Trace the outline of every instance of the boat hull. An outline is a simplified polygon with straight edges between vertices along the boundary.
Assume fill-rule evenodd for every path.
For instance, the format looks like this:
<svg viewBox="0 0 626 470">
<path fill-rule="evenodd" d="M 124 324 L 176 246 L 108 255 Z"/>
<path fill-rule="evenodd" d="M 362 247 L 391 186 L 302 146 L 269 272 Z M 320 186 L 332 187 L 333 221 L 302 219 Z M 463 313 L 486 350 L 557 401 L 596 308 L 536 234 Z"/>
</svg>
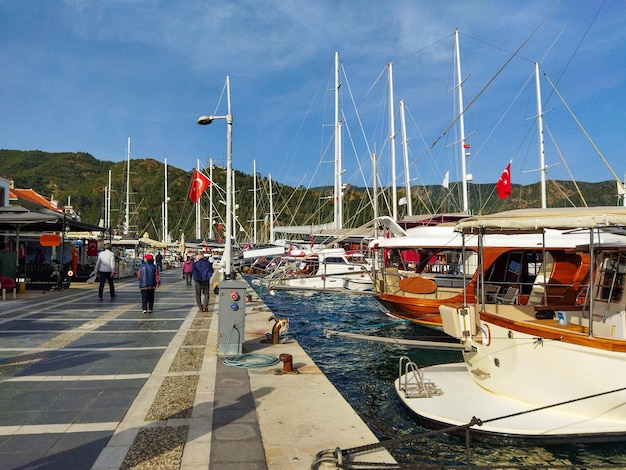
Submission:
<svg viewBox="0 0 626 470">
<path fill-rule="evenodd" d="M 497 315 L 483 312 L 480 316 L 481 329 L 468 343 L 468 347 L 463 355 L 469 374 L 478 385 L 494 393 L 527 403 L 534 407 L 550 406 L 556 402 L 576 401 L 562 405 L 560 409 L 591 418 L 608 418 L 621 421 L 626 432 L 626 379 L 621 372 L 626 370 L 626 339 L 589 337 L 587 328 L 579 325 L 559 325 L 558 319 L 518 321 L 502 318 Z M 600 394 L 597 398 L 579 400 L 580 398 Z"/>
<path fill-rule="evenodd" d="M 599 416 L 586 416 L 556 406 L 539 409 L 531 404 L 494 394 L 479 386 L 468 374 L 464 363 L 455 363 L 433 366 L 422 369 L 425 378 L 433 382 L 444 393 L 428 398 L 406 398 L 400 387 L 403 378 L 396 380 L 395 389 L 401 402 L 413 416 L 430 427 L 443 428 L 450 434 L 464 435 L 469 424 L 478 419 L 477 424 L 469 427 L 470 433 L 482 439 L 502 441 L 503 439 L 517 442 L 546 444 L 550 443 L 599 442 L 626 441 L 626 421 Z M 612 415 L 611 405 L 607 403 L 604 407 L 606 416 Z M 551 404 L 558 403 L 561 398 L 558 394 L 552 398 Z"/>
</svg>

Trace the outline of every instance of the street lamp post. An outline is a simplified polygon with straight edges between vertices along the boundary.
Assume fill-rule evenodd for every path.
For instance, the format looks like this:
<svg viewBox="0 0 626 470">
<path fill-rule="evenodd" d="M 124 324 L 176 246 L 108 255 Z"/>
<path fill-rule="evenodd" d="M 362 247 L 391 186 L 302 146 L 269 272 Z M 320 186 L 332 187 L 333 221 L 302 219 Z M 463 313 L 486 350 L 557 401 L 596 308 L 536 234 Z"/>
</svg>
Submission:
<svg viewBox="0 0 626 470">
<path fill-rule="evenodd" d="M 232 126 L 233 120 L 231 112 L 230 90 L 229 76 L 226 77 L 227 105 L 227 114 L 224 116 L 208 116 L 204 115 L 199 117 L 197 122 L 201 125 L 206 125 L 211 124 L 214 119 L 226 119 L 227 125 L 227 157 L 226 180 L 226 232 L 224 253 L 222 258 L 223 272 L 224 279 L 230 279 L 232 271 L 232 177 Z"/>
</svg>

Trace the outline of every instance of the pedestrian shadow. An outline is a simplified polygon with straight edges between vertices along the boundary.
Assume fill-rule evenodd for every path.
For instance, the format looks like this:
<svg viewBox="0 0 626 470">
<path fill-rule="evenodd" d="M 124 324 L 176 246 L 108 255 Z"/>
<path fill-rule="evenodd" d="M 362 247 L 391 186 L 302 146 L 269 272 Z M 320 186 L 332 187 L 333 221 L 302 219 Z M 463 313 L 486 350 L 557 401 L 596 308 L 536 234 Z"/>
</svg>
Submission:
<svg viewBox="0 0 626 470">
<path fill-rule="evenodd" d="M 271 387 L 263 387 L 255 391 L 254 396 L 251 391 L 247 391 L 234 398 L 230 398 L 229 394 L 220 393 L 216 388 L 216 397 L 213 410 L 213 432 L 231 424 L 252 424 L 257 423 L 255 399 L 259 399 L 267 395 L 275 389 Z"/>
<path fill-rule="evenodd" d="M 19 451 L 11 452 L 4 451 L 0 453 L 0 463 L 4 469 L 19 470 L 45 469 L 50 470 L 89 470 L 93 465 L 112 435 L 112 431 L 98 431 L 89 433 L 72 433 L 39 435 L 35 434 L 27 435 L 14 435 L 7 438 L 3 443 L 4 448 L 10 445 L 13 449 L 19 449 Z M 50 447 L 45 456 L 39 457 L 33 446 L 33 442 L 42 442 L 41 438 L 45 438 L 46 442 Z"/>
<path fill-rule="evenodd" d="M 4 376 L 17 377 L 15 376 L 45 375 L 49 372 L 58 372 L 65 369 L 65 375 L 69 375 L 67 369 L 84 365 L 96 362 L 108 357 L 108 354 L 101 352 L 91 352 L 87 353 L 81 352 L 57 350 L 24 354 L 0 360 L 0 374 Z"/>
</svg>

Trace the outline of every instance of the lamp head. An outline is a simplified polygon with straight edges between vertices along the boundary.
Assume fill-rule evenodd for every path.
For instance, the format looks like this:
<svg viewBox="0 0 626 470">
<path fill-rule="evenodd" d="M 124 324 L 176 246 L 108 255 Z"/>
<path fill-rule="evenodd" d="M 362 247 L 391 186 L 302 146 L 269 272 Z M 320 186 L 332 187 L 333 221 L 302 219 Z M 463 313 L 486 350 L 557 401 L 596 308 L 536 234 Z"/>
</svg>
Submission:
<svg viewBox="0 0 626 470">
<path fill-rule="evenodd" d="M 202 116 L 200 116 L 197 121 L 199 125 L 207 125 L 212 123 L 214 119 L 214 116 L 210 116 L 204 115 Z"/>
</svg>

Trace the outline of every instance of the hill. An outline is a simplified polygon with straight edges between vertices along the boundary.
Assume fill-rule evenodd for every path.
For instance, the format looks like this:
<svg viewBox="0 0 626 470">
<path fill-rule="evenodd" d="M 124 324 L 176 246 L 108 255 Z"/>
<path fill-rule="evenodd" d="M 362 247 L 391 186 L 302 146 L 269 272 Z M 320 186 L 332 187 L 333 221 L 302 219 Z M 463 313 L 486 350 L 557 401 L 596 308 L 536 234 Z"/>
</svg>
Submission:
<svg viewBox="0 0 626 470">
<path fill-rule="evenodd" d="M 111 217 L 113 229 L 119 232 L 125 217 L 126 203 L 126 162 L 102 161 L 85 152 L 50 153 L 41 151 L 0 150 L 0 175 L 14 180 L 16 187 L 33 189 L 43 195 L 57 200 L 63 205 L 70 203 L 81 216 L 82 221 L 96 225 L 103 216 L 105 191 L 111 171 Z M 154 238 L 161 238 L 162 210 L 164 195 L 164 163 L 151 159 L 132 159 L 130 163 L 129 194 L 130 231 L 140 235 L 147 231 Z M 333 220 L 332 187 L 312 188 L 293 188 L 272 181 L 272 199 L 276 225 L 302 225 L 326 223 Z M 195 209 L 188 197 L 192 173 L 168 165 L 168 226 L 171 237 L 177 240 L 183 231 L 187 239 L 195 237 Z M 562 181 L 547 181 L 548 207 L 582 206 L 584 199 L 589 206 L 617 204 L 616 182 L 577 183 Z M 500 201 L 495 194 L 493 184 L 471 184 L 469 199 L 472 213 L 491 213 L 503 210 L 540 206 L 540 184 L 526 186 L 512 185 L 512 196 Z M 413 214 L 459 212 L 460 184 L 452 184 L 449 191 L 438 185 L 413 187 Z M 235 229 L 241 241 L 253 239 L 254 215 L 254 176 L 234 170 L 236 191 Z M 356 227 L 372 219 L 373 214 L 366 188 L 349 186 L 344 193 L 344 226 Z M 269 194 L 269 180 L 264 177 L 257 177 L 257 240 L 262 241 L 268 238 Z M 225 168 L 213 167 L 214 190 L 213 211 L 216 226 L 221 221 L 218 215 L 224 207 Z M 379 197 L 379 213 L 389 214 L 390 191 L 388 187 Z M 202 198 L 203 234 L 206 239 L 208 230 L 209 197 Z M 398 198 L 404 197 L 404 189 L 398 189 Z M 400 216 L 404 215 L 405 206 L 400 207 Z M 219 236 L 215 227 L 215 239 Z"/>
</svg>

